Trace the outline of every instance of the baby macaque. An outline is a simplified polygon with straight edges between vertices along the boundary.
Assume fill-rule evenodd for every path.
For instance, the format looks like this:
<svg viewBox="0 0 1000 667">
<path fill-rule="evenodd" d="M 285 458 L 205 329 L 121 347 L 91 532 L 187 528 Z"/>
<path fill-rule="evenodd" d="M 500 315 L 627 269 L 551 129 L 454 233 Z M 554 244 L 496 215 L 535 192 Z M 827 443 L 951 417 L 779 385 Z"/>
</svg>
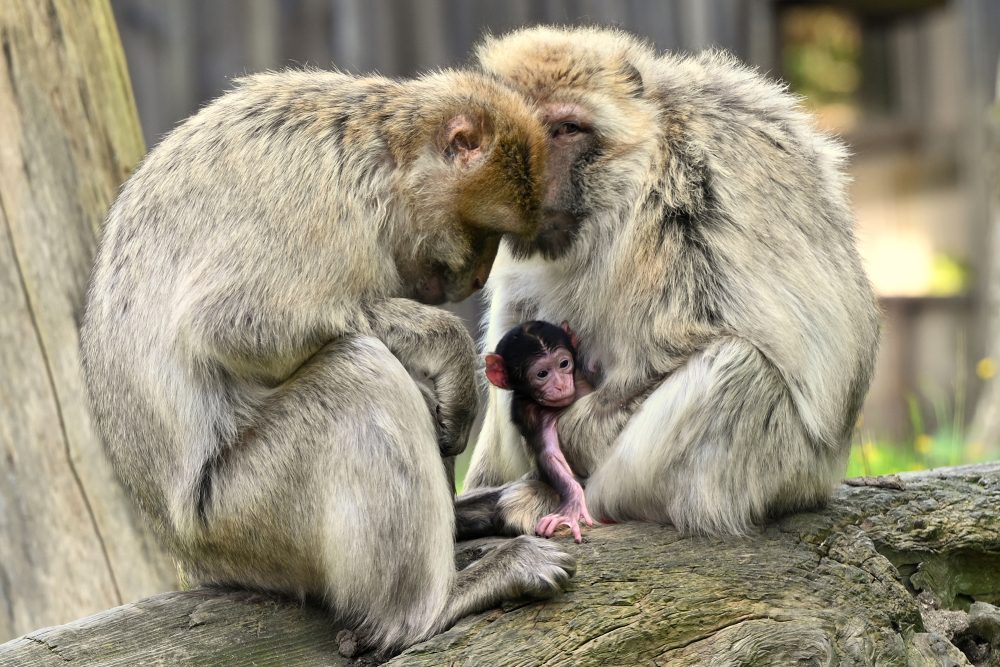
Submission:
<svg viewBox="0 0 1000 667">
<path fill-rule="evenodd" d="M 544 321 L 530 321 L 511 329 L 499 342 L 495 352 L 486 355 L 486 376 L 494 386 L 514 392 L 511 403 L 511 419 L 520 432 L 535 458 L 540 475 L 559 494 L 560 504 L 554 513 L 542 517 L 535 528 L 535 534 L 548 538 L 562 525 L 569 527 L 577 544 L 582 541 L 580 519 L 590 526 L 594 524 L 586 506 L 584 492 L 561 450 L 555 423 L 560 410 L 572 404 L 576 399 L 593 391 L 592 383 L 585 377 L 583 364 L 578 362 L 576 351 L 578 340 L 566 322 L 559 326 Z"/>
</svg>

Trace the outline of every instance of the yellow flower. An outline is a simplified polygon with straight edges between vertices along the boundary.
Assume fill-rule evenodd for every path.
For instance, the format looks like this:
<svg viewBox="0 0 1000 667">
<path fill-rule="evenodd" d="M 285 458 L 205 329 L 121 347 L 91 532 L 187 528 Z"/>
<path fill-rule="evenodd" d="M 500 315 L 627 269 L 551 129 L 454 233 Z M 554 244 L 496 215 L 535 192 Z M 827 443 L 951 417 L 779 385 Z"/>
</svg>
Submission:
<svg viewBox="0 0 1000 667">
<path fill-rule="evenodd" d="M 863 459 L 868 462 L 869 465 L 877 465 L 881 459 L 881 454 L 875 444 L 874 442 L 869 441 L 862 444 L 861 447 Z"/>
<path fill-rule="evenodd" d="M 927 455 L 934 449 L 934 440 L 929 434 L 920 434 L 915 438 L 914 447 L 919 454 Z"/>
<path fill-rule="evenodd" d="M 979 378 L 985 381 L 990 380 L 996 375 L 997 368 L 995 360 L 990 357 L 985 357 L 976 364 L 976 373 Z"/>
<path fill-rule="evenodd" d="M 976 441 L 977 442 L 969 442 L 966 446 L 966 455 L 968 459 L 975 461 L 983 459 L 986 453 L 986 448 L 984 443 Z"/>
</svg>

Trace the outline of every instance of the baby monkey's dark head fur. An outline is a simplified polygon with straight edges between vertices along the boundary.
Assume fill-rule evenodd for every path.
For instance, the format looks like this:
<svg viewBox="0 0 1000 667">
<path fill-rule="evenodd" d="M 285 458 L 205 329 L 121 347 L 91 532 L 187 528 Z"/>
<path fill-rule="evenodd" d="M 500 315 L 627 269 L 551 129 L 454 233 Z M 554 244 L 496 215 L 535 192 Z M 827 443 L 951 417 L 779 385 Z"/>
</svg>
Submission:
<svg viewBox="0 0 1000 667">
<path fill-rule="evenodd" d="M 495 352 L 486 356 L 486 373 L 490 382 L 499 388 L 512 390 L 516 397 L 527 399 L 543 407 L 560 408 L 572 403 L 576 394 L 574 379 L 576 342 L 568 324 L 564 323 L 562 327 L 543 321 L 530 321 L 511 329 L 499 342 Z"/>
</svg>

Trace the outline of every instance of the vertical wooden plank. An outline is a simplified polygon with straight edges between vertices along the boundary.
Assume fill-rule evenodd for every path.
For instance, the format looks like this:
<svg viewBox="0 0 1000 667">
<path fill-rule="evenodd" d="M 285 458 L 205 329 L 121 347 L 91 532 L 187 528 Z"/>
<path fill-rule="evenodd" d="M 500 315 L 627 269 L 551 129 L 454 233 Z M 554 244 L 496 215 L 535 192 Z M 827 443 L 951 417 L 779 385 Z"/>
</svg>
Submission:
<svg viewBox="0 0 1000 667">
<path fill-rule="evenodd" d="M 274 26 L 275 32 L 280 31 L 279 45 L 280 49 L 275 61 L 283 65 L 307 65 L 322 68 L 330 68 L 333 63 L 339 67 L 344 67 L 338 46 L 342 40 L 354 42 L 359 45 L 364 44 L 366 38 L 352 21 L 340 22 L 338 13 L 341 6 L 348 5 L 356 10 L 359 6 L 357 0 L 287 0 L 279 5 L 282 9 L 277 19 L 281 23 Z M 277 6 L 276 0 L 260 0 Z"/>
<path fill-rule="evenodd" d="M 675 19 L 675 13 L 671 7 L 672 2 L 664 2 L 660 0 L 632 0 L 628 5 L 629 11 L 627 27 L 651 39 L 659 50 L 677 49 L 680 43 L 679 34 L 680 27 Z"/>
<path fill-rule="evenodd" d="M 446 7 L 451 0 L 425 0 L 420 3 L 405 3 L 407 10 L 400 15 L 406 19 L 410 19 L 409 24 L 414 37 L 413 71 L 423 71 L 452 64 L 445 33 L 445 21 Z M 407 13 L 411 14 L 408 18 Z"/>
<path fill-rule="evenodd" d="M 780 77 L 780 46 L 777 35 L 777 14 L 774 5 L 768 0 L 751 0 L 746 7 L 747 50 L 746 57 L 748 62 L 760 68 L 764 73 L 776 78 Z"/>
<path fill-rule="evenodd" d="M 175 0 L 166 4 L 155 0 L 114 0 L 113 4 L 129 66 L 140 116 L 147 145 L 153 145 L 182 118 L 197 108 L 199 102 L 197 80 L 194 7 L 191 0 Z"/>
<path fill-rule="evenodd" d="M 0 216 L 0 305 L 5 313 L 0 326 L 0 425 L 0 443 L 4 474 L 0 482 L 0 637 L 10 636 L 164 590 L 175 585 L 174 567 L 144 532 L 111 471 L 93 427 L 81 374 L 77 331 L 98 230 L 117 188 L 144 152 L 122 50 L 107 0 L 52 0 L 46 3 L 0 3 Z"/>
<path fill-rule="evenodd" d="M 338 68 L 357 73 L 363 66 L 364 59 L 363 54 L 366 43 L 366 37 L 361 29 L 363 24 L 362 15 L 363 9 L 356 0 L 331 0 L 332 12 L 331 26 L 332 38 L 332 54 L 334 63 Z"/>
<path fill-rule="evenodd" d="M 244 40 L 247 45 L 245 63 L 250 72 L 254 72 L 274 68 L 280 64 L 279 46 L 282 26 L 279 5 L 275 0 L 247 0 L 239 11 L 245 12 L 247 16 Z M 325 25 L 312 26 L 312 31 L 322 34 Z M 317 66 L 327 66 L 326 62 L 316 62 Z"/>
</svg>

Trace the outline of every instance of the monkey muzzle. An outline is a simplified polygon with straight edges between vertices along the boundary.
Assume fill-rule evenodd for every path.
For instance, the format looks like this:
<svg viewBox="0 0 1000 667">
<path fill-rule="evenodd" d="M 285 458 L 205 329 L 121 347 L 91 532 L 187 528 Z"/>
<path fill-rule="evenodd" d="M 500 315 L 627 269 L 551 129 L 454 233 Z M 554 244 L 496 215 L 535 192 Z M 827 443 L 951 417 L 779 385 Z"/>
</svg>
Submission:
<svg viewBox="0 0 1000 667">
<path fill-rule="evenodd" d="M 552 380 L 553 387 L 545 392 L 538 402 L 547 407 L 559 408 L 565 407 L 573 403 L 576 394 L 574 381 L 572 373 L 565 376 L 558 376 Z"/>
<path fill-rule="evenodd" d="M 500 235 L 487 235 L 475 240 L 472 261 L 460 271 L 451 271 L 446 268 L 443 272 L 443 288 L 445 292 L 445 300 L 449 302 L 457 302 L 465 299 L 475 292 L 483 288 L 487 281 L 499 248 Z"/>
</svg>

